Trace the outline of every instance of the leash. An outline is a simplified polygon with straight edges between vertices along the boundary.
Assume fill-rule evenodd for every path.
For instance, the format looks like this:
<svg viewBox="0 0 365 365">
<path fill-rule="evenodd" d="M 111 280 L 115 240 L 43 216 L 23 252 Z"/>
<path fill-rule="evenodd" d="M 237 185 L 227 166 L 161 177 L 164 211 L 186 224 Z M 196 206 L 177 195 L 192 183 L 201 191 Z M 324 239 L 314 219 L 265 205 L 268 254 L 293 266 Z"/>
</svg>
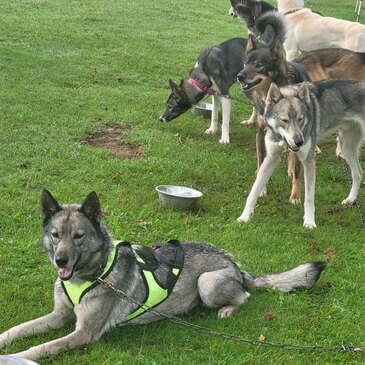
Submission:
<svg viewBox="0 0 365 365">
<path fill-rule="evenodd" d="M 121 290 L 116 288 L 114 284 L 106 282 L 103 278 L 97 277 L 96 279 L 104 288 L 108 288 L 115 292 L 118 296 L 132 304 L 142 307 L 146 311 L 148 311 L 173 322 L 196 330 L 203 333 L 230 340 L 260 347 L 275 348 L 277 349 L 294 350 L 323 351 L 344 353 L 351 354 L 365 352 L 365 347 L 345 345 L 329 347 L 317 345 L 295 345 L 284 343 L 276 343 L 263 340 L 246 339 L 240 336 L 214 330 L 189 322 L 175 316 L 169 315 L 162 312 L 145 304 L 142 304 L 130 297 Z M 118 327 L 124 325 L 121 324 L 116 326 Z"/>
</svg>

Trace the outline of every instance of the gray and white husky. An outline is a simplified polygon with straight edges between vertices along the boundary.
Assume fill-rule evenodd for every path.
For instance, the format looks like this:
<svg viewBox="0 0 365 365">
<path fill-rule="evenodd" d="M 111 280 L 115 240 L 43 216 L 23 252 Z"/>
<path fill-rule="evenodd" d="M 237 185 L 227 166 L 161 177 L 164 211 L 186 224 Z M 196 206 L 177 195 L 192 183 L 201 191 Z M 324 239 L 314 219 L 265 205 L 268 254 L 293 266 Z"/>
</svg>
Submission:
<svg viewBox="0 0 365 365">
<path fill-rule="evenodd" d="M 69 322 L 76 321 L 76 326 L 73 332 L 61 338 L 33 347 L 15 355 L 22 358 L 34 359 L 56 353 L 63 349 L 70 349 L 98 340 L 106 331 L 120 324 L 133 323 L 146 323 L 162 319 L 161 315 L 148 310 L 140 312 L 142 308 L 122 297 L 109 288 L 99 284 L 96 278 L 101 277 L 138 303 L 146 304 L 147 286 L 151 289 L 152 284 L 147 284 L 145 271 L 150 270 L 155 278 L 160 290 L 172 278 L 173 286 L 166 285 L 168 294 L 160 304 L 153 305 L 147 300 L 149 306 L 156 306 L 160 312 L 174 316 L 187 312 L 199 303 L 211 308 L 218 308 L 218 317 L 227 317 L 251 296 L 246 290 L 253 288 L 270 288 L 288 292 L 298 288 L 308 288 L 316 282 L 325 266 L 323 262 L 306 263 L 284 272 L 266 275 L 254 276 L 241 270 L 230 254 L 209 244 L 201 243 L 176 244 L 176 242 L 151 248 L 126 244 L 114 245 L 110 235 L 101 220 L 101 207 L 96 192 L 90 193 L 82 205 L 72 204 L 61 206 L 49 192 L 44 190 L 41 197 L 41 205 L 43 220 L 43 245 L 58 274 L 54 289 L 54 312 L 14 327 L 0 335 L 0 348 L 18 338 L 65 326 Z M 75 288 L 83 291 L 81 296 L 72 292 Z M 174 265 L 179 268 L 178 272 L 170 269 Z"/>
<path fill-rule="evenodd" d="M 350 167 L 352 176 L 352 186 L 348 197 L 341 202 L 345 205 L 354 203 L 357 197 L 362 177 L 362 171 L 359 161 L 359 151 L 365 136 L 365 83 L 357 81 L 343 80 L 327 80 L 315 82 L 311 84 L 305 82 L 298 85 L 289 86 L 279 89 L 276 84 L 272 83 L 267 96 L 264 116 L 267 128 L 265 139 L 267 154 L 259 170 L 255 181 L 247 199 L 242 215 L 238 218 L 238 222 L 247 222 L 251 220 L 257 200 L 262 189 L 267 183 L 280 159 L 280 155 L 286 146 L 297 155 L 304 167 L 305 189 L 304 218 L 304 226 L 308 228 L 315 228 L 314 203 L 315 189 L 315 147 L 320 139 L 337 132 L 343 157 Z"/>
<path fill-rule="evenodd" d="M 175 84 L 170 78 L 169 83 L 172 91 L 167 101 L 166 109 L 159 119 L 163 122 L 169 122 L 185 112 L 197 104 L 206 97 L 212 95 L 213 104 L 211 118 L 211 126 L 204 132 L 210 134 L 216 134 L 218 126 L 218 119 L 220 104 L 222 104 L 222 131 L 220 143 L 225 144 L 230 143 L 229 128 L 231 108 L 231 99 L 229 95 L 229 88 L 236 82 L 237 74 L 243 69 L 244 63 L 244 56 L 247 40 L 243 38 L 233 38 L 215 46 L 207 47 L 203 49 L 198 58 L 195 65 L 189 74 L 189 78 L 181 81 L 179 85 Z"/>
</svg>

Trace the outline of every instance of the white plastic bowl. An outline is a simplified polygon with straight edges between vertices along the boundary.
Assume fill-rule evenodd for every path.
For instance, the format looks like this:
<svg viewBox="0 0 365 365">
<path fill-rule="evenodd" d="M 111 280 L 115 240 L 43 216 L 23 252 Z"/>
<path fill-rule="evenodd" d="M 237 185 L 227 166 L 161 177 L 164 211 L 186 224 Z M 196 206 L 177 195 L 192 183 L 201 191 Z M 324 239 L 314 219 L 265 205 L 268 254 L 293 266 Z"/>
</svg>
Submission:
<svg viewBox="0 0 365 365">
<path fill-rule="evenodd" d="M 171 207 L 178 210 L 191 210 L 196 208 L 198 200 L 203 195 L 200 191 L 190 188 L 182 186 L 166 185 L 161 185 L 156 187 L 156 191 L 158 192 L 160 203 L 165 206 Z"/>
</svg>

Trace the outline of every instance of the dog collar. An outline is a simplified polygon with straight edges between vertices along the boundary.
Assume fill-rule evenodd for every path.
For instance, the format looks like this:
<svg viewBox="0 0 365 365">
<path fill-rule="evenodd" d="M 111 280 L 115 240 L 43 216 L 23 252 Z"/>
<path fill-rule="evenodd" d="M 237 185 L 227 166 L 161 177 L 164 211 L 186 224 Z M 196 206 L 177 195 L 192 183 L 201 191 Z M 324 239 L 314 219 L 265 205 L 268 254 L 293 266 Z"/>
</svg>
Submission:
<svg viewBox="0 0 365 365">
<path fill-rule="evenodd" d="M 189 83 L 196 86 L 203 91 L 208 94 L 211 95 L 215 94 L 216 91 L 213 89 L 205 85 L 199 81 L 191 78 L 190 78 L 186 81 Z"/>
<path fill-rule="evenodd" d="M 304 9 L 302 7 L 300 8 L 295 8 L 283 14 L 285 16 L 301 10 Z"/>
</svg>

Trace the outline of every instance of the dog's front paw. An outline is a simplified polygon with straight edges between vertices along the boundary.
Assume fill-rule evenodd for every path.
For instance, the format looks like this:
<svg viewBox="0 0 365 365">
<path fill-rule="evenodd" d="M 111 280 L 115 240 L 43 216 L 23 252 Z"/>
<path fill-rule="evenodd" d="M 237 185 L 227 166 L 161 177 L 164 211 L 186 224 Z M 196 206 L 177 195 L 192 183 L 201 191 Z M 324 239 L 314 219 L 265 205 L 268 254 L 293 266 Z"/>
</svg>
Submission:
<svg viewBox="0 0 365 365">
<path fill-rule="evenodd" d="M 205 130 L 206 135 L 207 134 L 215 134 L 217 130 L 217 129 L 211 127 Z"/>
<path fill-rule="evenodd" d="M 305 228 L 312 229 L 316 228 L 317 227 L 314 221 L 304 221 L 303 227 Z"/>
<path fill-rule="evenodd" d="M 260 197 L 266 197 L 267 195 L 267 190 L 265 186 L 264 190 L 263 188 L 259 196 Z"/>
<path fill-rule="evenodd" d="M 222 137 L 219 141 L 220 144 L 229 144 L 230 142 L 230 141 L 229 137 Z"/>
<path fill-rule="evenodd" d="M 352 197 L 348 197 L 342 201 L 341 204 L 344 205 L 351 205 L 355 203 L 356 199 L 350 198 Z"/>
<path fill-rule="evenodd" d="M 253 215 L 253 212 L 247 213 L 243 212 L 241 216 L 237 218 L 237 222 L 239 223 L 243 222 L 247 222 L 246 223 L 250 221 Z"/>
</svg>

